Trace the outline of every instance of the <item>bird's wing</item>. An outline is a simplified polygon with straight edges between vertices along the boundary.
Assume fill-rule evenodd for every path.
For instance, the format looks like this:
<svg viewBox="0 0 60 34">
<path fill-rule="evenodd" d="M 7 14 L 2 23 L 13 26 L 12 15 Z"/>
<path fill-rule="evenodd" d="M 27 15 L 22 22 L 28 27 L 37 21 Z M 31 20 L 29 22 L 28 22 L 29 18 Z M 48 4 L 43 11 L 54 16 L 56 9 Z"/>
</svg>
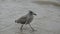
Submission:
<svg viewBox="0 0 60 34">
<path fill-rule="evenodd" d="M 22 17 L 18 19 L 18 20 L 22 22 L 26 22 L 27 18 L 26 16 L 22 16 Z"/>
<path fill-rule="evenodd" d="M 27 24 L 29 19 L 29 17 L 25 15 L 26 16 L 22 16 L 19 20 L 23 22 L 25 22 L 25 24 Z"/>
</svg>

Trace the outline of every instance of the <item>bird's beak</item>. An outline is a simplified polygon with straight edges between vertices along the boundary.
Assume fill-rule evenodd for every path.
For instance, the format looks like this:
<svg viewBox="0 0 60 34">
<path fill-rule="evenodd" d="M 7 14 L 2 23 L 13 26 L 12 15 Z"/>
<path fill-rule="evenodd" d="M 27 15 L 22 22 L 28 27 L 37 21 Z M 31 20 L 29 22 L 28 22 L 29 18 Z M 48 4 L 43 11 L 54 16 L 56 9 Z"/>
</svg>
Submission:
<svg viewBox="0 0 60 34">
<path fill-rule="evenodd" d="M 37 14 L 34 13 L 35 17 Z"/>
</svg>

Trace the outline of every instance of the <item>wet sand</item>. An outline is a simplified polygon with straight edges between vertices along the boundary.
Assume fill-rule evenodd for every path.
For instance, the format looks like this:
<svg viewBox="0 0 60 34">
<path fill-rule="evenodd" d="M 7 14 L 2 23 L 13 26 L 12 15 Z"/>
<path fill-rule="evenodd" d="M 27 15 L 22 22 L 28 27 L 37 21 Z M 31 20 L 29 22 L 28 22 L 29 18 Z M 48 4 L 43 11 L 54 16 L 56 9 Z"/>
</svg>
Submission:
<svg viewBox="0 0 60 34">
<path fill-rule="evenodd" d="M 39 2 L 39 4 L 32 2 L 34 1 L 26 0 L 27 1 L 22 0 L 20 1 L 7 1 L 9 2 L 5 1 L 0 2 L 0 34 L 60 34 L 60 6 L 56 6 L 52 4 L 40 4 Z M 19 28 L 20 28 L 21 24 L 18 24 L 14 22 L 15 20 L 24 15 L 28 13 L 28 10 L 32 10 L 33 12 L 37 13 L 37 17 L 36 15 L 35 17 L 31 24 L 34 29 L 38 31 L 31 31 L 31 29 L 28 25 L 24 25 L 23 29 L 24 29 L 22 33 Z M 36 2 L 36 1 L 35 0 L 35 2 Z"/>
</svg>

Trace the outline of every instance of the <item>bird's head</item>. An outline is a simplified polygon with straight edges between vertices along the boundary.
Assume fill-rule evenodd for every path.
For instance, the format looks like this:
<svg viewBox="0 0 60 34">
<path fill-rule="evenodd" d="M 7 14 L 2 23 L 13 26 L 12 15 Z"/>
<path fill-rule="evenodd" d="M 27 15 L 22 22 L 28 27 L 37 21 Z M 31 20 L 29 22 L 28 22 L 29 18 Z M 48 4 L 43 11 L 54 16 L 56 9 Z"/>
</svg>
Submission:
<svg viewBox="0 0 60 34">
<path fill-rule="evenodd" d="M 29 9 L 29 14 L 33 15 L 37 15 L 37 14 L 33 12 L 30 10 Z"/>
</svg>

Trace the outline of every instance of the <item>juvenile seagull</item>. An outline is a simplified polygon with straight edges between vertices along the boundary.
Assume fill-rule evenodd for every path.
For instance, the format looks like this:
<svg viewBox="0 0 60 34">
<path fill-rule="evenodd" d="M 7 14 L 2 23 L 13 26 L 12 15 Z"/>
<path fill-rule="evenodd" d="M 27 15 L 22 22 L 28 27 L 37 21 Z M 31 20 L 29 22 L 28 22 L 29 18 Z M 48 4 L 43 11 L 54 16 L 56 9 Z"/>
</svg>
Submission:
<svg viewBox="0 0 60 34">
<path fill-rule="evenodd" d="M 34 30 L 31 26 L 30 24 L 32 21 L 34 17 L 33 15 L 37 15 L 35 13 L 30 10 L 29 9 L 29 13 L 23 16 L 16 20 L 15 19 L 15 23 L 19 23 L 22 24 L 20 29 L 21 31 L 24 24 L 26 24 L 24 25 L 29 24 L 29 26 L 30 26 L 32 30 Z"/>
</svg>

